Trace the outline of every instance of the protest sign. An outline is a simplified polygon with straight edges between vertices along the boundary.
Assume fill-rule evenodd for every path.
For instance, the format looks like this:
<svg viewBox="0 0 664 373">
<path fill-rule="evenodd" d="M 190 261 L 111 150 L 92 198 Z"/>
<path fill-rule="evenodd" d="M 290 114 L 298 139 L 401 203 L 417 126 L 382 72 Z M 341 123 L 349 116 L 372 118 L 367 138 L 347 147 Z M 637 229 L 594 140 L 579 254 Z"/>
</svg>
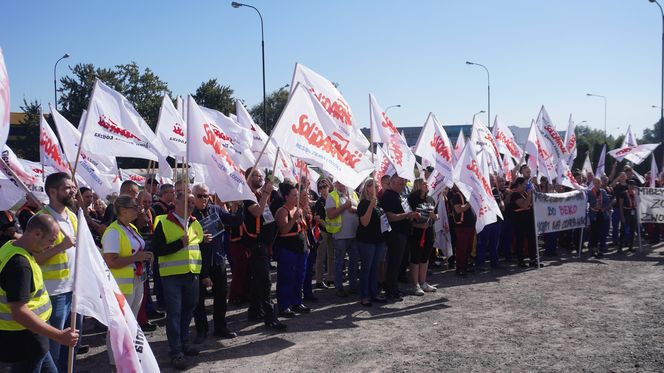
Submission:
<svg viewBox="0 0 664 373">
<path fill-rule="evenodd" d="M 573 191 L 571 192 L 555 194 L 549 193 L 535 193 L 533 201 L 536 229 L 537 234 L 540 234 L 586 227 L 586 210 L 587 198 L 586 194 L 581 191 Z"/>
<path fill-rule="evenodd" d="M 657 223 L 661 224 L 664 223 L 664 188 L 639 188 L 639 196 L 638 209 L 641 224 L 646 223 Z"/>
</svg>

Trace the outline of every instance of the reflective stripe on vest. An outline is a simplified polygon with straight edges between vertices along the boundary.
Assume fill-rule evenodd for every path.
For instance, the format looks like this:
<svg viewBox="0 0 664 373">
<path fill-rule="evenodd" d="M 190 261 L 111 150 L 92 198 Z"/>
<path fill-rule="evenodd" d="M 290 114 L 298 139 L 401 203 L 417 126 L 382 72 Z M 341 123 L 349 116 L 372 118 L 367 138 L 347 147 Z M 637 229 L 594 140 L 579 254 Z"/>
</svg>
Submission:
<svg viewBox="0 0 664 373">
<path fill-rule="evenodd" d="M 336 233 L 340 231 L 342 227 L 342 212 L 334 218 L 329 218 L 329 214 L 326 214 L 326 220 L 325 218 L 327 232 L 332 234 Z M 328 194 L 333 200 L 335 204 L 335 208 L 339 208 L 340 203 L 340 199 L 337 190 L 332 191 Z M 359 200 L 356 194 L 353 190 L 351 196 L 350 194 L 350 199 L 354 201 Z"/>
<path fill-rule="evenodd" d="M 51 303 L 48 293 L 45 288 L 41 269 L 33 257 L 24 249 L 13 245 L 11 240 L 0 248 L 0 272 L 2 271 L 9 260 L 16 255 L 21 255 L 25 257 L 30 264 L 35 291 L 30 295 L 30 299 L 27 303 L 27 307 L 41 319 L 45 322 L 48 321 L 52 311 Z M 13 331 L 25 330 L 26 328 L 17 322 L 13 320 L 10 307 L 4 289 L 0 288 L 0 330 Z"/>
<path fill-rule="evenodd" d="M 118 285 L 121 292 L 125 295 L 131 295 L 134 290 L 134 271 L 133 264 L 131 264 L 121 268 L 112 268 L 110 270 Z M 119 258 L 130 257 L 132 254 L 131 244 L 127 235 L 123 228 L 119 224 L 116 219 L 112 224 L 108 226 L 102 237 L 102 241 L 103 243 L 103 238 L 109 231 L 118 231 L 119 247 Z M 130 224 L 130 229 L 133 229 L 138 234 L 137 228 L 132 224 Z"/>
<path fill-rule="evenodd" d="M 66 252 L 62 251 L 50 258 L 45 262 L 40 265 L 43 275 L 43 279 L 48 282 L 53 282 L 58 283 L 69 278 L 70 272 L 68 258 Z M 76 235 L 78 222 L 77 221 L 76 215 L 67 208 L 65 210 L 69 217 L 71 223 Z M 57 239 L 54 241 L 53 246 L 60 244 L 64 239 L 64 233 L 60 230 L 58 233 Z M 45 209 L 37 211 L 37 214 L 51 214 Z"/>
<path fill-rule="evenodd" d="M 161 276 L 170 276 L 189 273 L 199 274 L 202 266 L 202 258 L 199 245 L 203 240 L 203 231 L 202 227 L 198 221 L 194 221 L 189 224 L 188 231 L 189 245 L 172 254 L 158 257 L 159 267 L 159 272 Z M 168 219 L 168 215 L 160 215 L 155 220 L 155 226 L 161 222 L 163 231 L 167 244 L 173 242 L 182 238 L 184 232 L 182 227 Z"/>
</svg>

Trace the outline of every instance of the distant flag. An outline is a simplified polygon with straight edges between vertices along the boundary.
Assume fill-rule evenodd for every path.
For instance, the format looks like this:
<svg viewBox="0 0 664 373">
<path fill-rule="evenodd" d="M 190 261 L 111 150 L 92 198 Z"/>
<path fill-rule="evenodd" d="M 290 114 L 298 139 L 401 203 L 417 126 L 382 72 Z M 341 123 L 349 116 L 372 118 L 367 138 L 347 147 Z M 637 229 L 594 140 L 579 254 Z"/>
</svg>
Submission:
<svg viewBox="0 0 664 373">
<path fill-rule="evenodd" d="M 515 137 L 510 129 L 499 120 L 498 116 L 496 116 L 494 122 L 492 133 L 495 138 L 496 142 L 499 152 L 505 155 L 517 160 L 521 160 L 523 156 L 523 151 L 517 143 Z"/>
<path fill-rule="evenodd" d="M 156 126 L 155 133 L 158 139 L 162 144 L 166 151 L 165 156 L 184 157 L 186 152 L 186 134 L 185 132 L 186 126 L 183 118 L 173 104 L 168 94 L 165 94 L 162 100 L 162 104 L 160 109 L 158 121 Z"/>
<path fill-rule="evenodd" d="M 71 173 L 71 172 L 65 156 L 61 147 L 58 139 L 53 131 L 48 124 L 43 114 L 40 113 L 40 134 L 39 147 L 40 161 L 43 165 L 52 167 L 59 172 Z"/>
<path fill-rule="evenodd" d="M 5 145 L 8 137 L 10 125 L 10 91 L 8 75 L 4 59 L 2 48 L 0 48 L 0 150 Z"/>
<path fill-rule="evenodd" d="M 609 156 L 610 155 L 619 161 L 625 159 L 631 162 L 636 165 L 640 164 L 647 159 L 647 157 L 661 144 L 642 144 L 634 146 L 629 146 L 613 150 L 608 152 Z"/>
<path fill-rule="evenodd" d="M 452 185 L 452 173 L 454 166 L 454 158 L 452 145 L 444 129 L 433 113 L 429 113 L 426 121 L 421 131 L 417 142 L 415 146 L 414 153 L 422 158 L 423 162 L 427 161 L 426 165 L 433 166 L 436 173 L 440 173 L 442 177 L 446 178 L 446 183 L 450 188 Z"/>
<path fill-rule="evenodd" d="M 632 131 L 631 129 L 631 125 L 628 125 L 628 129 L 627 130 L 621 146 L 621 148 L 630 147 L 635 147 L 638 145 L 637 140 L 635 135 Z"/>
<path fill-rule="evenodd" d="M 466 140 L 465 142 L 465 137 L 463 132 L 464 131 L 460 129 L 454 149 L 455 158 L 458 159 L 460 156 L 465 146 Z"/>
<path fill-rule="evenodd" d="M 568 127 L 565 138 L 565 144 L 568 154 L 566 162 L 571 167 L 577 155 L 577 146 L 575 130 L 575 124 L 572 118 L 572 113 L 570 115 L 568 123 Z"/>
<path fill-rule="evenodd" d="M 606 144 L 605 144 L 602 149 L 599 160 L 597 166 L 595 174 L 596 177 L 601 177 L 605 172 L 605 168 L 606 148 Z"/>
<path fill-rule="evenodd" d="M 652 188 L 656 188 L 656 182 L 659 173 L 656 161 L 654 154 L 653 154 L 651 158 L 651 168 L 650 185 L 648 185 Z"/>
<path fill-rule="evenodd" d="M 589 172 L 591 173 L 594 171 L 593 170 L 589 154 L 589 152 L 587 152 L 586 155 L 586 157 L 582 166 L 581 172 L 582 171 L 583 173 L 584 178 Z"/>
</svg>

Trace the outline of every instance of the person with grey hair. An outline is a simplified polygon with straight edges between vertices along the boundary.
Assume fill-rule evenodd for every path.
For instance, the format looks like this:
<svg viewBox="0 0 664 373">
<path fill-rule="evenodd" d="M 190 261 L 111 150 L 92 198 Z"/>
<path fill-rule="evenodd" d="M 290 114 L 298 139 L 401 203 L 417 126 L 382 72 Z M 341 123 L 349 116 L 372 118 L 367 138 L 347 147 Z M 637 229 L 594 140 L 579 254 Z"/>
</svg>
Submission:
<svg viewBox="0 0 664 373">
<path fill-rule="evenodd" d="M 173 185 L 164 183 L 160 185 L 158 194 L 160 199 L 153 203 L 151 208 L 153 216 L 157 216 L 169 213 L 173 208 L 173 203 L 175 195 L 175 189 Z"/>
<path fill-rule="evenodd" d="M 195 198 L 194 203 L 195 207 L 192 214 L 198 221 L 204 223 L 205 233 L 214 233 L 210 242 L 200 244 L 202 263 L 199 286 L 199 301 L 194 313 L 194 319 L 197 333 L 194 343 L 199 344 L 203 342 L 207 336 L 209 327 L 205 307 L 205 296 L 208 288 L 212 287 L 213 301 L 213 314 L 214 336 L 224 338 L 235 338 L 237 334 L 229 330 L 226 323 L 227 293 L 228 288 L 226 268 L 226 255 L 224 248 L 228 243 L 229 236 L 226 228 L 239 227 L 244 219 L 241 208 L 230 213 L 225 207 L 212 204 L 208 186 L 204 184 L 197 184 L 192 187 L 192 192 Z"/>
</svg>

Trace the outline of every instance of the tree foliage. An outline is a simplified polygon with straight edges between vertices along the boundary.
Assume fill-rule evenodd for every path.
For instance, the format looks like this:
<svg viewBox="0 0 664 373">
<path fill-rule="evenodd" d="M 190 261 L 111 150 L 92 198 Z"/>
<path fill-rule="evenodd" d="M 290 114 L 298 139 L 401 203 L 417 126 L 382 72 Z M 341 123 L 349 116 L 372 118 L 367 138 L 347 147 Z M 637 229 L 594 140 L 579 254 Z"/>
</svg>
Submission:
<svg viewBox="0 0 664 373">
<path fill-rule="evenodd" d="M 24 98 L 23 103 L 20 107 L 21 111 L 25 113 L 25 117 L 21 119 L 19 123 L 22 129 L 22 135 L 18 136 L 18 146 L 14 146 L 13 149 L 18 157 L 34 161 L 39 161 L 39 150 L 40 124 L 41 106 L 37 100 L 29 102 Z"/>
<path fill-rule="evenodd" d="M 255 123 L 265 130 L 268 134 L 272 130 L 285 106 L 288 99 L 288 90 L 283 88 L 274 91 L 266 98 L 267 128 L 264 124 L 263 111 L 263 106 L 262 102 L 255 105 L 249 111 Z"/>
<path fill-rule="evenodd" d="M 155 129 L 162 98 L 165 93 L 170 94 L 167 84 L 148 68 L 141 72 L 140 68 L 134 61 L 128 64 L 117 65 L 113 68 L 96 68 L 91 64 L 78 64 L 70 68 L 72 76 L 65 76 L 60 79 L 61 86 L 58 90 L 61 94 L 58 102 L 61 113 L 76 126 L 80 120 L 82 112 L 87 108 L 94 84 L 97 78 L 110 87 L 124 95 L 134 106 L 138 112 L 146 121 L 151 128 Z"/>
<path fill-rule="evenodd" d="M 235 99 L 233 96 L 234 90 L 228 86 L 221 85 L 216 78 L 201 83 L 193 97 L 198 105 L 219 111 L 226 115 L 230 113 L 235 113 Z"/>
<path fill-rule="evenodd" d="M 602 148 L 605 142 L 604 131 L 591 128 L 587 126 L 581 125 L 576 127 L 575 131 L 577 142 L 577 156 L 573 165 L 573 169 L 581 169 L 587 153 L 589 150 L 590 154 L 590 157 L 593 168 L 596 168 L 601 154 Z M 614 149 L 621 144 L 623 135 L 617 139 L 614 139 L 613 136 L 609 136 L 606 140 L 607 144 L 607 152 Z M 613 164 L 614 160 L 613 158 L 607 155 L 605 159 L 605 169 L 608 175 Z"/>
</svg>

